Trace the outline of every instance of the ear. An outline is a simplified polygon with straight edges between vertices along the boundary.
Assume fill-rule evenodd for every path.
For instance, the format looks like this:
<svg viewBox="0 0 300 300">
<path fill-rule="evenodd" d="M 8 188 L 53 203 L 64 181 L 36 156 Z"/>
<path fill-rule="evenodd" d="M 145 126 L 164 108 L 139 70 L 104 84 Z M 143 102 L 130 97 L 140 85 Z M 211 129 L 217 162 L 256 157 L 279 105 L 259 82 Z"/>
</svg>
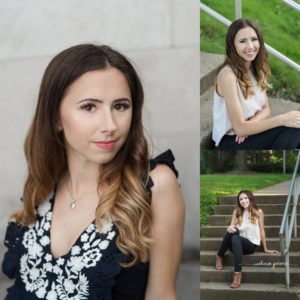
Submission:
<svg viewBox="0 0 300 300">
<path fill-rule="evenodd" d="M 61 132 L 63 131 L 63 128 L 61 124 L 60 120 L 58 120 L 56 126 L 55 127 L 56 131 Z"/>
</svg>

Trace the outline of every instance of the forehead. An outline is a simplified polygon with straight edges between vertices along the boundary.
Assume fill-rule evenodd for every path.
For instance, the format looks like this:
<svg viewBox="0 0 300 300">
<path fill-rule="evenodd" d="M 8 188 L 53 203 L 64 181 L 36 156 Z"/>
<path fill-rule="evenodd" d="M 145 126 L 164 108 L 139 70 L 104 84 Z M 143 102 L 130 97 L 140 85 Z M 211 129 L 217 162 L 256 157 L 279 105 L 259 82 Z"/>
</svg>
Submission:
<svg viewBox="0 0 300 300">
<path fill-rule="evenodd" d="M 248 195 L 244 193 L 242 193 L 239 195 L 239 199 L 242 198 L 247 197 L 248 199 Z"/>
<path fill-rule="evenodd" d="M 115 68 L 111 67 L 105 69 L 89 71 L 85 73 L 75 80 L 67 89 L 66 96 L 98 98 L 111 98 L 130 97 L 130 90 L 126 79 L 123 73 Z"/>
<path fill-rule="evenodd" d="M 244 38 L 255 37 L 257 37 L 256 31 L 251 27 L 249 26 L 244 28 L 243 28 L 238 31 L 235 37 L 236 40 Z"/>
</svg>

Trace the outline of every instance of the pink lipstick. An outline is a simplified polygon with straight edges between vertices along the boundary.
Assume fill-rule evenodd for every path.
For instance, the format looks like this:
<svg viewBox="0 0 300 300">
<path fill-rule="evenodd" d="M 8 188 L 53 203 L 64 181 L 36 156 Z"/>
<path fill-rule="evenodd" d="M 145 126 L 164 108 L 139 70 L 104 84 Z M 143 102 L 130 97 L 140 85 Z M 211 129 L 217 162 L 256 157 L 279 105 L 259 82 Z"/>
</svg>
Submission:
<svg viewBox="0 0 300 300">
<path fill-rule="evenodd" d="M 110 149 L 114 148 L 114 147 L 116 143 L 116 141 L 115 140 L 112 140 L 108 141 L 97 141 L 93 143 L 98 147 L 106 150 L 110 150 Z"/>
</svg>

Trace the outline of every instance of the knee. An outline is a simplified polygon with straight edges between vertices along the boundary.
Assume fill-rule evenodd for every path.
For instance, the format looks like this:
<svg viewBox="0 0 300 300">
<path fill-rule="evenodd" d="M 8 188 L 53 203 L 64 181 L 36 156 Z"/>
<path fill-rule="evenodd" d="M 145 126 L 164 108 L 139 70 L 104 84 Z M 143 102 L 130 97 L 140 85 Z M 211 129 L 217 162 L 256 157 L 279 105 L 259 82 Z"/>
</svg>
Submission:
<svg viewBox="0 0 300 300">
<path fill-rule="evenodd" d="M 240 236 L 238 235 L 233 235 L 231 238 L 232 244 L 235 244 L 240 242 Z"/>
</svg>

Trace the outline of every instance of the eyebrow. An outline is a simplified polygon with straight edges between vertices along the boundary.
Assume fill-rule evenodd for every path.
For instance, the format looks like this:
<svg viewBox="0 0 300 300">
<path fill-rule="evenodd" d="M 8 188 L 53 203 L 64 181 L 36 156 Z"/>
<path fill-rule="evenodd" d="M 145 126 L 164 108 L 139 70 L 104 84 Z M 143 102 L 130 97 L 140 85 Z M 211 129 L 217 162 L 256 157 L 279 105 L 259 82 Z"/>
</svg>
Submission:
<svg viewBox="0 0 300 300">
<path fill-rule="evenodd" d="M 99 103 L 103 103 L 103 100 L 94 98 L 84 98 L 86 99 L 79 100 L 77 103 L 79 104 L 87 101 Z M 118 98 L 119 99 L 115 99 L 113 102 L 113 103 L 125 101 L 128 102 L 132 102 L 132 100 L 128 98 Z"/>
</svg>

